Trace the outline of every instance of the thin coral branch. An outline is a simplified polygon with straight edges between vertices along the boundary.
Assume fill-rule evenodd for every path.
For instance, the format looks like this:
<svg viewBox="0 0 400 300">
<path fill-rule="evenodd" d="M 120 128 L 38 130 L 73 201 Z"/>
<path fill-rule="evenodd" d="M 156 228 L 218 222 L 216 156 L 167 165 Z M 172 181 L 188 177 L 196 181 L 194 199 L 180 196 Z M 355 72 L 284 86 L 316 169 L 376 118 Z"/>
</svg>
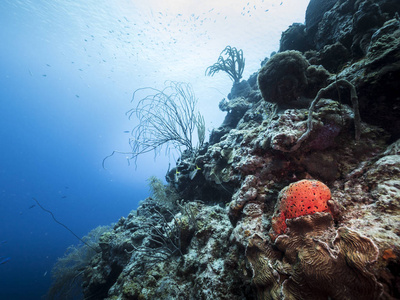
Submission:
<svg viewBox="0 0 400 300">
<path fill-rule="evenodd" d="M 243 57 L 243 50 L 238 50 L 234 47 L 226 46 L 226 48 L 221 52 L 217 62 L 213 65 L 208 67 L 206 70 L 206 75 L 211 76 L 220 71 L 226 72 L 229 76 L 235 83 L 239 83 L 239 82 L 242 77 L 243 72 L 245 64 L 245 60 Z"/>
<path fill-rule="evenodd" d="M 196 128 L 198 133 L 205 132 L 205 126 L 201 115 L 196 109 L 197 101 L 191 85 L 186 83 L 172 81 L 162 90 L 149 87 L 137 89 L 133 94 L 132 101 L 135 101 L 139 92 L 147 92 L 147 95 L 137 101 L 136 107 L 127 112 L 128 117 L 138 121 L 138 125 L 133 128 L 132 133 L 132 137 L 129 141 L 132 151 L 128 153 L 115 151 L 103 160 L 103 169 L 105 160 L 116 153 L 130 154 L 130 159 L 136 160 L 139 155 L 154 151 L 157 156 L 163 147 L 167 153 L 171 148 L 181 153 L 182 149 L 193 153 L 196 148 L 194 141 L 194 135 Z M 203 142 L 205 137 L 199 134 L 199 147 Z"/>
<path fill-rule="evenodd" d="M 147 96 L 140 100 L 135 108 L 128 112 L 130 117 L 134 114 L 139 121 L 139 125 L 133 129 L 133 139 L 130 141 L 135 158 L 141 154 L 156 150 L 164 145 L 167 148 L 171 146 L 178 149 L 182 146 L 190 152 L 194 152 L 193 137 L 193 133 L 196 126 L 196 113 L 195 109 L 197 102 L 190 84 L 172 82 L 163 91 L 151 88 L 147 89 L 156 93 Z"/>
<path fill-rule="evenodd" d="M 169 222 L 166 218 L 160 211 L 156 204 L 149 206 L 151 207 L 145 209 L 144 213 L 147 219 L 142 225 L 142 228 L 146 231 L 148 235 L 139 247 L 132 244 L 133 250 L 125 252 L 132 253 L 136 252 L 142 254 L 146 268 L 150 268 L 154 265 L 158 263 L 166 260 L 173 256 L 182 256 L 183 254 L 181 248 L 181 224 L 172 212 L 165 208 L 164 209 L 168 215 L 173 219 Z"/>
<path fill-rule="evenodd" d="M 312 102 L 309 108 L 307 123 L 307 130 L 303 134 L 297 141 L 297 143 L 288 151 L 290 152 L 295 151 L 300 148 L 301 144 L 308 138 L 312 130 L 313 125 L 312 120 L 312 116 L 316 105 L 323 95 L 329 91 L 340 86 L 346 87 L 350 89 L 351 102 L 352 102 L 354 118 L 355 134 L 355 140 L 359 141 L 361 133 L 361 120 L 359 112 L 358 97 L 354 85 L 348 81 L 344 79 L 340 79 L 328 85 L 327 87 L 320 89 L 316 96 Z"/>
</svg>

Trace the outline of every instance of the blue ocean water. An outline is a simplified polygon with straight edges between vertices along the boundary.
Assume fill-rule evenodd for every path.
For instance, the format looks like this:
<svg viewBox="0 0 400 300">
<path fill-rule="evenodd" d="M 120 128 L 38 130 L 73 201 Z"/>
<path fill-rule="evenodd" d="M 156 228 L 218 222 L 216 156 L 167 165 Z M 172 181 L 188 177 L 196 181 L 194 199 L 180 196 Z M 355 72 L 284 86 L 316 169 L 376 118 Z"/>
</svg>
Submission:
<svg viewBox="0 0 400 300">
<path fill-rule="evenodd" d="M 51 285 L 51 269 L 57 258 L 62 256 L 68 246 L 80 242 L 34 202 L 34 197 L 80 237 L 99 225 L 109 225 L 136 208 L 139 201 L 150 195 L 146 180 L 151 176 L 162 178 L 178 156 L 164 156 L 163 151 L 155 161 L 153 153 L 138 158 L 137 165 L 128 163 L 125 155 L 116 155 L 107 160 L 103 169 L 102 160 L 114 150 L 129 151 L 129 132 L 135 124 L 135 120 L 129 120 L 125 114 L 133 105 L 131 101 L 133 91 L 142 87 L 163 88 L 166 79 L 191 83 L 199 101 L 199 109 L 205 117 L 208 133 L 222 122 L 224 114 L 218 111 L 218 102 L 229 93 L 232 83 L 226 74 L 218 74 L 210 78 L 204 75 L 205 69 L 216 61 L 220 52 L 227 44 L 242 49 L 246 60 L 244 78 L 257 71 L 263 59 L 278 48 L 280 35 L 292 22 L 303 22 L 308 0 L 277 1 L 273 0 L 242 1 L 120 0 L 113 1 L 43 0 L 2 0 L 0 4 L 0 239 L 0 299 L 40 299 Z"/>
</svg>

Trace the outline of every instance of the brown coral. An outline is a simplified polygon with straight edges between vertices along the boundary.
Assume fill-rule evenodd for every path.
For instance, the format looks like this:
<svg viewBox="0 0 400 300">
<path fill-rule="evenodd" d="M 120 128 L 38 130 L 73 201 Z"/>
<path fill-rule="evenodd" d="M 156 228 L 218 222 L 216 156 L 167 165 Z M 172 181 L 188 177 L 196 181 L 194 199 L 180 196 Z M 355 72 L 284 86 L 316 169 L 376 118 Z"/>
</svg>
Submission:
<svg viewBox="0 0 400 300">
<path fill-rule="evenodd" d="M 262 242 L 258 240 L 250 244 L 246 253 L 254 271 L 254 282 L 262 299 L 379 299 L 382 293 L 382 286 L 377 281 L 371 266 L 377 259 L 379 251 L 372 240 L 344 227 L 335 230 L 332 216 L 328 213 L 317 213 L 296 218 L 287 221 L 288 231 L 287 235 L 280 235 L 274 244 L 283 254 L 281 259 L 271 243 L 266 241 Z M 258 248 L 260 253 L 254 253 Z"/>
<path fill-rule="evenodd" d="M 253 273 L 253 284 L 255 284 L 257 288 L 257 299 L 281 299 L 281 288 L 279 283 L 280 279 L 279 273 L 273 268 L 272 263 L 276 260 L 281 259 L 282 255 L 280 252 L 275 249 L 258 235 L 254 235 L 250 241 L 246 249 L 246 255 L 252 267 Z"/>
<path fill-rule="evenodd" d="M 299 51 L 284 51 L 273 56 L 259 72 L 258 79 L 258 83 L 262 96 L 266 101 L 277 104 L 280 108 L 304 106 L 304 107 L 308 107 L 308 102 L 305 106 L 301 104 L 300 97 L 303 95 L 308 83 L 306 73 L 309 63 Z"/>
</svg>

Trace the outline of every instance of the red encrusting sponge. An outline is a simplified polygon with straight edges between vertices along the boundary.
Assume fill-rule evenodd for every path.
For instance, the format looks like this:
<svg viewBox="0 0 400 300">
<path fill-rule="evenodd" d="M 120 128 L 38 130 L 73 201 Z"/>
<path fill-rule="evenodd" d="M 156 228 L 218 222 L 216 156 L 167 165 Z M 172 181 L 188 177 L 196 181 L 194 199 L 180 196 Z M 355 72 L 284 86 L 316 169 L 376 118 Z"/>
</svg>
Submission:
<svg viewBox="0 0 400 300">
<path fill-rule="evenodd" d="M 278 235 L 284 233 L 287 227 L 286 224 L 286 220 L 306 215 L 310 215 L 319 212 L 330 212 L 327 201 L 331 199 L 331 193 L 329 188 L 322 182 L 315 180 L 302 180 L 291 184 L 283 189 L 279 194 L 278 201 L 272 220 L 272 228 L 275 234 L 273 235 Z"/>
</svg>

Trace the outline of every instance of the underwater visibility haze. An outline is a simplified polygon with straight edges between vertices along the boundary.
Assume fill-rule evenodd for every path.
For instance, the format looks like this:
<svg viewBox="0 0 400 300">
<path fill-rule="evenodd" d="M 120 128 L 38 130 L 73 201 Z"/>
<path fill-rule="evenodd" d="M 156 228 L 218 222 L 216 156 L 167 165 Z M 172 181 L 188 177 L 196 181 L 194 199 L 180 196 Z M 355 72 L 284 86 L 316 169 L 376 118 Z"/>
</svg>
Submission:
<svg viewBox="0 0 400 300">
<path fill-rule="evenodd" d="M 145 87 L 163 89 L 166 81 L 186 82 L 191 84 L 198 101 L 198 108 L 205 120 L 206 136 L 223 121 L 224 113 L 218 110 L 218 102 L 230 92 L 232 80 L 223 72 L 205 77 L 205 69 L 217 61 L 219 53 L 228 45 L 243 50 L 246 63 L 242 78 L 247 78 L 260 68 L 260 63 L 274 51 L 278 51 L 281 33 L 293 22 L 303 23 L 307 0 L 204 1 L 120 0 L 113 1 L 43 0 L 2 0 L 0 4 L 0 102 L 0 299 L 40 299 L 51 285 L 51 270 L 58 257 L 62 257 L 68 246 L 80 243 L 68 230 L 56 222 L 43 208 L 52 212 L 55 218 L 81 238 L 98 225 L 109 225 L 136 208 L 139 202 L 149 196 L 148 178 L 153 175 L 163 180 L 168 170 L 174 168 L 178 153 L 166 155 L 162 150 L 155 161 L 153 153 L 141 154 L 136 162 L 127 160 L 129 154 L 116 154 L 106 160 L 103 168 L 103 159 L 115 151 L 130 152 L 129 138 L 136 121 L 125 114 L 137 104 L 131 102 L 133 91 Z"/>
</svg>

